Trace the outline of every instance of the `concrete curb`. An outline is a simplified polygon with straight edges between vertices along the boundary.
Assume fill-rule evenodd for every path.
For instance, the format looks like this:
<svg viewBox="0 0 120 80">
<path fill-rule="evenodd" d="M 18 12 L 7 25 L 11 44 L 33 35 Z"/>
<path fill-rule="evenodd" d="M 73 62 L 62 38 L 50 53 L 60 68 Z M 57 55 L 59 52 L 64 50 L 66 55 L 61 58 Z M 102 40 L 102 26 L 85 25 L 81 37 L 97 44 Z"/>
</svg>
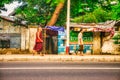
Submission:
<svg viewBox="0 0 120 80">
<path fill-rule="evenodd" d="M 34 55 L 0 55 L 0 62 L 9 61 L 75 61 L 90 62 L 120 62 L 120 55 L 87 55 L 83 56 L 75 55 L 48 55 L 42 56 L 38 55 L 32 56 Z"/>
</svg>

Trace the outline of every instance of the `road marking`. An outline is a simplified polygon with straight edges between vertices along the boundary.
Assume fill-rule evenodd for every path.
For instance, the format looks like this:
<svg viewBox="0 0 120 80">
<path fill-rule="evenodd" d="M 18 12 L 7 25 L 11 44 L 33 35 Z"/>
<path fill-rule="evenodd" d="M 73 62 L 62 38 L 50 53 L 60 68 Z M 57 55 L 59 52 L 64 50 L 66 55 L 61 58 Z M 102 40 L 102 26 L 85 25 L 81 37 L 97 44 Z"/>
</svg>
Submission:
<svg viewBox="0 0 120 80">
<path fill-rule="evenodd" d="M 79 69 L 83 70 L 81 69 L 87 70 L 91 70 L 89 69 L 96 70 L 120 70 L 120 68 L 116 67 L 16 67 L 12 68 L 0 68 L 0 70 L 24 70 L 24 69 L 29 70 L 33 69 L 38 70 L 42 69 L 40 70 L 44 69 L 48 69 L 48 70 L 50 69 L 54 69 L 55 71 L 55 69 L 59 70 L 63 70 L 61 69 L 66 70 L 75 70 Z"/>
</svg>

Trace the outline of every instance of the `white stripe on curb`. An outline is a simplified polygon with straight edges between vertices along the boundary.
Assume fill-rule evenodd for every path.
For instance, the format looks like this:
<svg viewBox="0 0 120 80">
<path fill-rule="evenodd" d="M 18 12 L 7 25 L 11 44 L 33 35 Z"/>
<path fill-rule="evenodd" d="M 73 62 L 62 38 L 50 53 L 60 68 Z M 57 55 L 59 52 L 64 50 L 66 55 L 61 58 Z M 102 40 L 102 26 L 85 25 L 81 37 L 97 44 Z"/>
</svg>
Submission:
<svg viewBox="0 0 120 80">
<path fill-rule="evenodd" d="M 83 70 L 81 69 L 87 70 L 91 70 L 89 69 L 96 70 L 120 70 L 120 68 L 116 67 L 106 67 L 108 68 L 104 67 L 105 68 L 99 67 L 15 67 L 13 68 L 0 68 L 0 70 L 25 70 L 23 69 L 29 70 L 34 69 L 32 70 L 36 70 L 49 69 L 47 70 L 52 69 L 56 70 L 54 69 L 61 70 L 63 69 L 64 70 L 75 70 L 79 69 Z"/>
</svg>

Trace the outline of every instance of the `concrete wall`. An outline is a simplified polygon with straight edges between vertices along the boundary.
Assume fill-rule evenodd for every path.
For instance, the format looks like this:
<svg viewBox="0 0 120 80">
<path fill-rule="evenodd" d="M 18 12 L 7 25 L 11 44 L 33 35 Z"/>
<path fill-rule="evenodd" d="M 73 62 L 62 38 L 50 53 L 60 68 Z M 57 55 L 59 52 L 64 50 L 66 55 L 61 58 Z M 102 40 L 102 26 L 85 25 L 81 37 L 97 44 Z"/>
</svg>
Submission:
<svg viewBox="0 0 120 80">
<path fill-rule="evenodd" d="M 14 47 L 13 43 L 15 43 L 18 44 L 16 43 L 20 44 L 20 47 L 18 47 L 22 50 L 29 50 L 31 52 L 33 49 L 35 42 L 35 36 L 37 29 L 36 27 L 32 28 L 26 28 L 23 26 L 14 26 L 14 24 L 10 22 L 3 20 L 1 21 L 0 22 L 0 26 L 1 30 L 0 28 L 0 34 L 6 34 L 10 36 L 10 40 L 13 42 L 10 42 L 12 47 L 13 45 Z M 10 48 L 12 48 L 11 46 Z M 17 46 L 16 48 L 18 48 Z"/>
<path fill-rule="evenodd" d="M 25 46 L 26 44 L 25 49 L 28 50 L 29 50 L 30 45 L 29 47 L 30 40 L 28 39 L 30 39 L 29 34 L 29 29 L 25 29 L 26 33 L 25 31 Z"/>
<path fill-rule="evenodd" d="M 21 44 L 20 45 L 21 39 L 20 41 L 21 37 L 21 27 L 23 26 L 14 26 L 14 24 L 10 22 L 3 20 L 1 21 L 0 22 L 0 29 L 1 27 L 0 32 L 0 40 L 7 38 L 7 40 L 10 40 L 10 45 L 9 43 L 10 47 L 11 48 L 20 48 Z M 0 44 L 1 46 L 1 42 Z M 4 36 L 5 36 L 5 37 L 4 38 Z"/>
<path fill-rule="evenodd" d="M 32 26 L 32 29 L 30 24 L 30 26 L 27 26 L 31 28 L 27 28 L 23 26 L 14 26 L 14 24 L 10 22 L 3 20 L 0 22 L 0 26 L 1 30 L 0 28 L 0 34 L 4 34 L 5 32 L 5 34 L 10 36 L 10 40 L 13 42 L 10 42 L 11 44 L 10 48 L 12 48 L 13 45 L 14 47 L 14 43 L 18 44 L 20 46 L 15 48 L 18 48 L 23 51 L 25 50 L 29 50 L 31 53 L 35 44 L 35 36 L 37 29 L 35 26 Z M 12 37 L 11 35 L 12 33 Z"/>
<path fill-rule="evenodd" d="M 95 32 L 93 35 L 93 54 L 97 55 L 101 53 L 101 42 L 100 44 L 101 41 L 100 36 L 100 32 Z"/>
<path fill-rule="evenodd" d="M 25 42 L 26 38 L 26 29 L 25 28 L 21 28 L 21 50 L 25 50 L 26 44 L 26 40 Z"/>
<path fill-rule="evenodd" d="M 115 44 L 115 41 L 117 41 L 117 40 L 114 40 L 114 39 L 109 39 L 109 40 L 106 40 L 107 37 L 104 37 L 105 41 L 103 42 L 102 51 L 103 54 L 120 54 L 120 40 L 118 40 L 118 44 Z M 114 38 L 114 36 L 116 36 L 116 35 L 120 34 L 120 32 L 118 31 L 116 31 L 113 37 Z M 120 36 L 120 35 L 119 35 Z M 120 37 L 119 38 L 120 38 Z"/>
<path fill-rule="evenodd" d="M 29 50 L 31 53 L 35 44 L 35 40 L 37 28 L 29 28 Z"/>
<path fill-rule="evenodd" d="M 33 48 L 35 44 L 35 40 L 37 28 L 21 28 L 21 50 L 29 50 L 31 53 L 33 50 Z"/>
<path fill-rule="evenodd" d="M 14 26 L 14 24 L 10 22 L 2 20 L 0 23 L 0 28 L 2 28 L 2 30 L 0 30 L 0 33 L 20 33 L 22 31 L 20 29 L 22 28 L 19 28 L 23 26 Z"/>
</svg>

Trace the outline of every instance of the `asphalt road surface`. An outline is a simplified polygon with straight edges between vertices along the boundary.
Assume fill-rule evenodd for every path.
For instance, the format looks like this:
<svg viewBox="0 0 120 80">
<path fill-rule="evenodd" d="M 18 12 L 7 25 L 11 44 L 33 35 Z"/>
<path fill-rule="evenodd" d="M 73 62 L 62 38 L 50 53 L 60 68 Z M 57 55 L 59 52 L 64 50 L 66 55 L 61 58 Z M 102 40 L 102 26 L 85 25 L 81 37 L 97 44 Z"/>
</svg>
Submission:
<svg viewBox="0 0 120 80">
<path fill-rule="evenodd" d="M 0 80 L 120 80 L 120 63 L 89 63 L 73 62 L 0 62 Z"/>
</svg>

